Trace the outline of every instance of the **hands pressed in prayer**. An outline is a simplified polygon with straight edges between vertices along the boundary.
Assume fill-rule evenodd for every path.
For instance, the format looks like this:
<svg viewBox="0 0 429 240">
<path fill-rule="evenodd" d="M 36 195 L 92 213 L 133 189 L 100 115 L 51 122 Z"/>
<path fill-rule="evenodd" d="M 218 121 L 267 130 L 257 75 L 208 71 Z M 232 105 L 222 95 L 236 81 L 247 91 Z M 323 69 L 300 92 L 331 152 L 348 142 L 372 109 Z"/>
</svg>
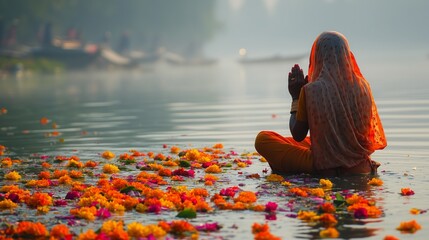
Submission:
<svg viewBox="0 0 429 240">
<path fill-rule="evenodd" d="M 290 95 L 291 95 L 293 100 L 297 100 L 299 97 L 300 91 L 303 86 L 308 83 L 308 75 L 304 77 L 304 75 L 303 71 L 298 64 L 296 64 L 292 67 L 291 71 L 288 76 L 288 88 Z"/>
</svg>

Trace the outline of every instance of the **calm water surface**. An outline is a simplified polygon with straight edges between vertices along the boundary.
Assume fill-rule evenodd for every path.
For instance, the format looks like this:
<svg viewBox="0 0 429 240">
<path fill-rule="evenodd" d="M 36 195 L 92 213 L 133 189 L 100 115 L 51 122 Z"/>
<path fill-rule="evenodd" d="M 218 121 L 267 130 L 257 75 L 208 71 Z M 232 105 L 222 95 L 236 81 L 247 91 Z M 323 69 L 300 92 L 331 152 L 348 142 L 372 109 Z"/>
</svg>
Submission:
<svg viewBox="0 0 429 240">
<path fill-rule="evenodd" d="M 0 107 L 8 108 L 8 114 L 0 116 L 0 144 L 8 146 L 14 155 L 24 157 L 37 153 L 51 156 L 77 154 L 83 159 L 96 158 L 101 151 L 109 150 L 119 154 L 135 148 L 142 151 L 161 150 L 163 144 L 185 147 L 204 147 L 220 142 L 228 149 L 253 152 L 253 139 L 260 130 L 269 129 L 288 135 L 288 127 L 290 98 L 287 93 L 286 74 L 292 64 L 242 66 L 230 61 L 223 61 L 214 66 L 194 67 L 173 67 L 164 65 L 129 71 L 100 71 L 71 73 L 54 76 L 40 76 L 0 80 Z M 429 213 L 414 215 L 409 214 L 410 208 L 428 209 L 429 185 L 429 86 L 428 77 L 429 61 L 423 57 L 410 58 L 406 65 L 391 59 L 370 58 L 360 67 L 371 84 L 388 140 L 388 148 L 373 155 L 381 164 L 380 178 L 384 181 L 384 185 L 371 193 L 385 212 L 382 218 L 351 223 L 343 225 L 344 238 L 361 238 L 381 239 L 389 233 L 403 239 L 425 239 L 429 234 Z M 228 212 L 222 211 L 213 215 L 199 216 L 197 220 L 211 220 L 225 223 L 220 236 L 230 239 L 237 238 L 251 238 L 250 225 L 254 222 L 265 222 L 264 216 L 243 212 Z M 278 214 L 278 220 L 270 222 L 272 234 L 288 239 L 313 237 L 312 229 L 300 221 Z M 395 229 L 401 221 L 416 219 L 423 227 L 415 234 L 401 234 Z M 51 124 L 43 126 L 38 123 L 41 117 L 46 117 L 57 124 L 61 136 L 55 138 L 44 136 L 52 131 Z M 257 163 L 244 171 L 249 173 L 260 172 L 268 165 Z M 414 196 L 404 197 L 399 194 L 401 187 L 410 187 L 416 192 Z M 247 179 L 233 178 L 231 186 Z M 248 184 L 246 189 L 255 190 L 260 186 Z M 359 184 L 350 180 L 349 186 L 359 188 Z M 231 229 L 234 224 L 247 227 Z M 301 66 L 307 66 L 304 60 Z"/>
</svg>

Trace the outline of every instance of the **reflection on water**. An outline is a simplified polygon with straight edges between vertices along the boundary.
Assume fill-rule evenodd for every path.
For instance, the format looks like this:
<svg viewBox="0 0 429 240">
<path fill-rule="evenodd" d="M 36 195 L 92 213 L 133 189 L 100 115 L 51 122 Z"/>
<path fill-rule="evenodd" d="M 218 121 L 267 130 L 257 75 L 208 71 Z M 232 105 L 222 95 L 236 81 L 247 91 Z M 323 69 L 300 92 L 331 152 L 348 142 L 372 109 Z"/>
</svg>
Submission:
<svg viewBox="0 0 429 240">
<path fill-rule="evenodd" d="M 1 106 L 8 108 L 8 114 L 0 116 L 0 144 L 9 146 L 17 155 L 40 153 L 53 155 L 72 150 L 83 156 L 92 157 L 107 149 L 114 151 L 127 151 L 131 149 L 148 150 L 163 144 L 201 147 L 221 142 L 228 148 L 254 151 L 253 144 L 254 138 L 260 130 L 268 129 L 288 134 L 288 126 L 290 101 L 286 86 L 286 73 L 290 66 L 270 65 L 246 67 L 229 62 L 222 62 L 218 65 L 198 68 L 160 66 L 155 69 L 117 72 L 71 73 L 66 75 L 26 78 L 17 80 L 0 79 Z M 414 85 L 404 84 L 395 70 L 391 75 L 382 75 L 379 70 L 366 67 L 368 79 L 371 83 L 388 140 L 388 148 L 373 155 L 382 165 L 380 174 L 385 183 L 379 191 L 368 191 L 366 184 L 360 185 L 358 181 L 338 181 L 337 187 L 346 189 L 351 187 L 362 192 L 372 192 L 384 209 L 385 215 L 380 221 L 364 222 L 347 222 L 341 230 L 343 235 L 355 238 L 375 236 L 374 240 L 388 234 L 397 235 L 395 228 L 401 221 L 415 219 L 424 224 L 429 222 L 428 214 L 409 216 L 407 209 L 414 207 L 424 209 L 428 207 L 424 199 L 429 198 L 429 191 L 424 184 L 429 182 L 427 164 L 429 152 L 429 99 L 426 95 L 429 85 L 424 79 L 428 77 L 422 73 L 415 79 L 421 79 Z M 280 218 L 281 222 L 274 223 L 273 234 L 285 236 L 283 225 L 290 229 L 289 237 L 317 238 L 318 230 L 295 222 L 283 223 L 289 218 Z M 411 187 L 417 192 L 416 197 L 405 199 L 397 194 L 401 187 Z M 52 121 L 46 125 L 39 125 L 40 117 L 46 117 Z M 55 137 L 48 137 L 55 130 L 62 135 Z M 233 215 L 229 219 L 239 221 L 239 217 Z M 51 127 L 54 122 L 59 126 L 56 130 Z M 421 234 L 429 232 L 424 226 Z M 227 216 L 223 213 L 214 219 Z M 371 78 L 378 81 L 371 82 Z M 266 166 L 256 165 L 261 168 Z"/>
</svg>

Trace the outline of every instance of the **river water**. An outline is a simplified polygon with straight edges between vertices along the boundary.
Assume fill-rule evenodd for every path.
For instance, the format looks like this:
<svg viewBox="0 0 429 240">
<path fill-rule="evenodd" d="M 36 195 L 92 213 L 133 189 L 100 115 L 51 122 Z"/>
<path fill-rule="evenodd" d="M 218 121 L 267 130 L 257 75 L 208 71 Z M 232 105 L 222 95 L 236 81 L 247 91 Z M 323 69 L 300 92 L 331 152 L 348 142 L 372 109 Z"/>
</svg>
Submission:
<svg viewBox="0 0 429 240">
<path fill-rule="evenodd" d="M 162 64 L 130 70 L 72 72 L 49 76 L 28 76 L 18 79 L 0 79 L 0 107 L 8 108 L 8 113 L 0 116 L 0 145 L 6 145 L 13 156 L 26 157 L 32 154 L 65 155 L 72 153 L 89 159 L 106 150 L 119 153 L 134 149 L 145 151 L 162 149 L 162 144 L 182 146 L 182 148 L 211 146 L 215 143 L 223 143 L 226 149 L 244 152 L 253 152 L 254 137 L 261 130 L 274 130 L 288 136 L 288 127 L 290 99 L 286 85 L 286 75 L 293 63 L 243 66 L 231 60 L 225 60 L 211 66 L 172 66 Z M 366 237 L 372 239 L 381 239 L 386 235 L 394 235 L 402 239 L 424 239 L 429 233 L 429 212 L 414 216 L 409 213 L 410 208 L 428 209 L 429 185 L 429 89 L 428 76 L 429 62 L 424 55 L 408 54 L 405 59 L 392 57 L 365 57 L 360 61 L 361 70 L 371 85 L 388 141 L 388 148 L 374 154 L 373 158 L 382 163 L 379 174 L 385 185 L 372 192 L 385 214 L 375 221 L 342 226 L 350 229 L 349 238 Z M 251 238 L 250 227 L 235 231 L 228 227 L 237 224 L 251 225 L 256 220 L 263 222 L 264 218 L 241 212 L 227 212 L 205 217 L 223 222 L 226 229 L 216 238 Z M 300 238 L 311 238 L 308 227 L 299 221 L 285 217 L 280 217 L 271 224 L 271 232 L 286 239 Z M 416 234 L 401 234 L 395 229 L 401 221 L 407 221 L 415 219 L 423 226 Z M 51 124 L 41 126 L 39 121 L 43 116 L 56 123 L 60 137 L 45 137 L 52 131 Z M 411 187 L 416 195 L 405 197 L 399 194 L 402 187 Z M 268 165 L 257 163 L 249 171 L 259 172 Z M 300 64 L 306 67 L 306 60 L 301 60 Z"/>
</svg>

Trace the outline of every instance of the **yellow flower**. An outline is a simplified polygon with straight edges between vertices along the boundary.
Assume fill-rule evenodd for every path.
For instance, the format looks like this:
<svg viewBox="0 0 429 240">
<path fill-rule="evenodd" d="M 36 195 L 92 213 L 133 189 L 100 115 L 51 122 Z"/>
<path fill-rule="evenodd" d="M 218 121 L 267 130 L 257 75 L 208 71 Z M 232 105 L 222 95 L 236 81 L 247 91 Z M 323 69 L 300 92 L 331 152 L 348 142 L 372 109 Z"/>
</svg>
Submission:
<svg viewBox="0 0 429 240">
<path fill-rule="evenodd" d="M 17 207 L 18 207 L 18 205 L 12 201 L 8 199 L 6 199 L 1 201 L 0 202 L 0 210 L 4 210 L 8 209 L 11 210 Z"/>
<path fill-rule="evenodd" d="M 184 157 L 188 160 L 193 161 L 198 160 L 200 157 L 201 153 L 196 149 L 192 149 L 188 151 L 187 151 Z"/>
<path fill-rule="evenodd" d="M 291 183 L 287 181 L 283 181 L 282 180 L 281 185 L 288 187 L 291 186 Z"/>
<path fill-rule="evenodd" d="M 116 173 L 120 172 L 119 168 L 115 165 L 111 164 L 105 164 L 103 167 L 103 172 L 106 173 L 110 174 L 115 173 Z"/>
<path fill-rule="evenodd" d="M 237 166 L 241 168 L 247 167 L 247 164 L 244 162 L 239 162 L 238 161 Z"/>
<path fill-rule="evenodd" d="M 311 188 L 313 189 L 309 189 L 310 194 L 314 196 L 320 197 L 322 198 L 325 194 L 323 189 L 321 188 Z"/>
<path fill-rule="evenodd" d="M 243 191 L 241 192 L 240 192 L 238 197 L 233 200 L 236 202 L 248 203 L 252 203 L 256 202 L 257 198 L 255 193 L 250 191 Z"/>
<path fill-rule="evenodd" d="M 333 185 L 331 181 L 327 179 L 320 179 L 319 183 L 322 187 L 327 189 L 331 189 Z"/>
<path fill-rule="evenodd" d="M 259 162 L 267 162 L 267 160 L 263 157 L 262 156 L 259 160 L 261 161 Z"/>
<path fill-rule="evenodd" d="M 314 222 L 318 220 L 319 218 L 315 212 L 311 211 L 302 211 L 302 210 L 298 212 L 297 218 L 306 222 Z"/>
<path fill-rule="evenodd" d="M 104 233 L 109 234 L 118 230 L 119 229 L 123 229 L 123 222 L 121 221 L 108 220 L 103 223 L 101 229 L 100 229 L 102 233 Z"/>
<path fill-rule="evenodd" d="M 178 154 L 180 152 L 180 148 L 176 146 L 172 146 L 170 150 L 170 152 L 174 154 Z"/>
<path fill-rule="evenodd" d="M 49 206 L 38 206 L 37 209 L 37 213 L 40 214 L 45 214 L 49 212 L 50 208 Z"/>
<path fill-rule="evenodd" d="M 267 176 L 267 178 L 266 178 L 268 182 L 283 182 L 284 180 L 283 176 L 276 174 L 269 174 L 271 175 Z"/>
<path fill-rule="evenodd" d="M 4 176 L 6 180 L 19 180 L 21 179 L 21 175 L 17 172 L 16 171 L 12 171 L 8 173 Z"/>
<path fill-rule="evenodd" d="M 376 186 L 380 186 L 383 185 L 383 181 L 381 179 L 373 178 L 369 181 L 368 180 L 368 185 Z"/>
<path fill-rule="evenodd" d="M 339 233 L 335 228 L 331 227 L 328 228 L 320 231 L 319 236 L 322 238 L 337 238 L 339 237 Z"/>
<path fill-rule="evenodd" d="M 106 151 L 101 154 L 102 158 L 109 159 L 111 159 L 115 157 L 115 154 L 109 151 Z"/>
</svg>

